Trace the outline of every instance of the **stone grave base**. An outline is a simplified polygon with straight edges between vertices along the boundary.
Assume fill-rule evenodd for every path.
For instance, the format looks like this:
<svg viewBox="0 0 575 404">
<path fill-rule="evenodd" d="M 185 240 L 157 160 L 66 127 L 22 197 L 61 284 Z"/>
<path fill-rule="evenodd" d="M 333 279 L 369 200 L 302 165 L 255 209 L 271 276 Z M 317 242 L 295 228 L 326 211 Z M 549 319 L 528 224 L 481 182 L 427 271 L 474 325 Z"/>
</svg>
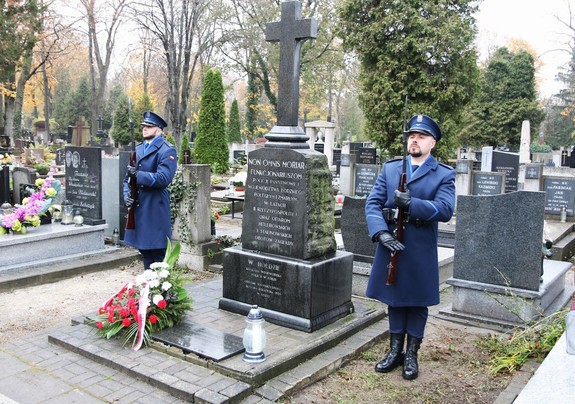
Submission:
<svg viewBox="0 0 575 404">
<path fill-rule="evenodd" d="M 58 222 L 27 229 L 26 235 L 14 234 L 0 235 L 0 271 L 17 269 L 23 266 L 29 268 L 35 265 L 42 266 L 79 256 L 103 251 L 105 247 L 104 234 L 107 225 L 103 224 L 92 226 L 86 225 L 82 226 L 68 225 L 63 225 Z"/>
<path fill-rule="evenodd" d="M 538 291 L 514 288 L 476 282 L 453 278 L 448 279 L 447 283 L 453 287 L 453 298 L 451 307 L 440 310 L 439 317 L 445 319 L 466 324 L 478 324 L 483 327 L 495 329 L 505 329 L 524 325 L 529 322 L 553 313 L 565 306 L 570 299 L 575 288 L 569 285 L 565 286 L 565 275 L 572 266 L 569 262 L 545 260 L 543 280 Z"/>
<path fill-rule="evenodd" d="M 309 260 L 291 259 L 287 257 L 246 250 L 239 246 L 224 249 L 223 296 L 219 303 L 220 309 L 246 315 L 252 305 L 258 305 L 267 321 L 286 327 L 307 332 L 313 332 L 353 312 L 353 305 L 351 301 L 353 254 L 337 250 L 332 256 Z"/>
</svg>

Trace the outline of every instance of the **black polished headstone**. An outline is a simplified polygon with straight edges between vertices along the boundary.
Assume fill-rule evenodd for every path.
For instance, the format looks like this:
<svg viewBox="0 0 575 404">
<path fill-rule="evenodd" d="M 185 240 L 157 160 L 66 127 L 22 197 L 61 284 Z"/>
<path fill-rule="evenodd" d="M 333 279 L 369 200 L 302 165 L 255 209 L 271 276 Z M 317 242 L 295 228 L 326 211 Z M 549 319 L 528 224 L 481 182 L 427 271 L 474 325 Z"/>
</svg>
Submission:
<svg viewBox="0 0 575 404">
<path fill-rule="evenodd" d="M 355 172 L 355 196 L 368 196 L 376 181 L 379 174 L 379 166 L 375 165 L 357 164 Z"/>
<path fill-rule="evenodd" d="M 95 225 L 105 223 L 102 217 L 102 153 L 100 148 L 67 146 L 65 149 L 66 161 L 65 179 L 66 189 L 66 198 L 74 205 L 75 209 L 79 209 L 84 219 L 84 223 L 90 225 Z"/>
<path fill-rule="evenodd" d="M 357 160 L 356 160 L 358 164 L 375 165 L 377 161 L 377 159 L 376 148 L 367 148 L 363 147 L 358 149 L 357 154 Z"/>
<path fill-rule="evenodd" d="M 10 189 L 10 173 L 8 165 L 3 165 L 0 171 L 0 205 L 6 202 L 12 204 L 12 199 Z"/>
<path fill-rule="evenodd" d="M 505 174 L 505 193 L 513 192 L 518 190 L 519 162 L 520 157 L 518 153 L 503 152 L 494 150 L 492 157 L 492 171 Z"/>
<path fill-rule="evenodd" d="M 314 143 L 314 150 L 320 152 L 320 153 L 324 153 L 325 145 L 323 142 L 318 142 Z"/>
<path fill-rule="evenodd" d="M 562 208 L 566 208 L 567 216 L 574 216 L 575 192 L 575 179 L 560 177 L 545 177 L 543 181 L 543 189 L 545 193 L 545 214 L 560 215 Z"/>
<path fill-rule="evenodd" d="M 340 169 L 341 161 L 342 150 L 338 148 L 334 149 L 333 150 L 333 155 L 332 153 L 333 160 L 332 158 L 333 163 L 336 167 L 336 173 L 338 174 L 340 173 Z"/>
<path fill-rule="evenodd" d="M 504 179 L 505 175 L 500 173 L 474 172 L 472 178 L 472 195 L 481 195 L 485 196 L 490 195 L 496 195 L 500 194 L 504 192 L 504 187 L 505 183 Z"/>
<path fill-rule="evenodd" d="M 152 339 L 159 342 L 182 349 L 185 354 L 192 352 L 200 357 L 210 359 L 217 362 L 238 354 L 244 351 L 242 338 L 235 335 L 223 332 L 197 324 L 184 322 L 173 327 L 167 328 L 153 334 Z"/>
</svg>

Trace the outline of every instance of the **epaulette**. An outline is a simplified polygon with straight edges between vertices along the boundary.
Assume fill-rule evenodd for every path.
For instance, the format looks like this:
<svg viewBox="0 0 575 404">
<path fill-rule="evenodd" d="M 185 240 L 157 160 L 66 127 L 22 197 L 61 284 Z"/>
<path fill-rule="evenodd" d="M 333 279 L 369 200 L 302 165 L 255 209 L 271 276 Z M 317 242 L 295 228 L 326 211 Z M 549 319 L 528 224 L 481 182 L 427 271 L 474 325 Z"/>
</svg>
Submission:
<svg viewBox="0 0 575 404">
<path fill-rule="evenodd" d="M 453 170 L 455 169 L 451 166 L 444 163 L 440 163 L 442 162 L 438 163 L 440 165 L 448 169 Z"/>
<path fill-rule="evenodd" d="M 395 158 L 387 161 L 383 164 L 385 164 L 389 163 L 403 160 L 403 158 L 399 157 L 400 158 Z"/>
</svg>

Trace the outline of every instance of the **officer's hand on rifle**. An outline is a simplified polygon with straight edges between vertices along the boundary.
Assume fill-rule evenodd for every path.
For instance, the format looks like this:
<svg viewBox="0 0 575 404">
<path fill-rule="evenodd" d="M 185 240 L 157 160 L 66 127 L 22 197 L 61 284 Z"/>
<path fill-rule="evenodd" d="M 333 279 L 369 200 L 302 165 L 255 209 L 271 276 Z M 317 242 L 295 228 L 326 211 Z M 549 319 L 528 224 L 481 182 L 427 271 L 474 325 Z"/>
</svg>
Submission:
<svg viewBox="0 0 575 404">
<path fill-rule="evenodd" d="M 125 196 L 124 198 L 124 202 L 126 207 L 129 208 L 133 205 L 134 201 L 134 199 L 129 196 Z"/>
<path fill-rule="evenodd" d="M 406 189 L 405 193 L 398 190 L 395 190 L 394 195 L 394 201 L 396 205 L 400 208 L 407 210 L 408 210 L 411 202 L 411 198 L 409 189 Z"/>
<path fill-rule="evenodd" d="M 379 234 L 378 239 L 381 244 L 392 252 L 396 252 L 399 251 L 404 250 L 405 247 L 401 242 L 394 238 L 392 234 L 391 235 L 388 231 L 384 231 Z"/>
<path fill-rule="evenodd" d="M 137 168 L 130 165 L 128 165 L 128 173 L 133 176 L 137 176 L 138 171 Z"/>
</svg>

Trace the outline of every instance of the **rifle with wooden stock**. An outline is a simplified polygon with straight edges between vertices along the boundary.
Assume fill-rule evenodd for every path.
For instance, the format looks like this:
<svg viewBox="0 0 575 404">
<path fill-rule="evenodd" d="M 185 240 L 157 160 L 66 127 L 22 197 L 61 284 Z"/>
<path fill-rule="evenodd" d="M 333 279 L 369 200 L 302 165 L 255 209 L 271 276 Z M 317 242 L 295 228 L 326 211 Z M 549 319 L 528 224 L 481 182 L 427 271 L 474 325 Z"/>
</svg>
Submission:
<svg viewBox="0 0 575 404">
<path fill-rule="evenodd" d="M 127 219 L 125 228 L 128 230 L 132 230 L 136 228 L 135 221 L 135 206 L 137 203 L 138 197 L 138 193 L 136 180 L 136 176 L 132 174 L 128 174 L 128 181 L 130 194 L 130 198 L 134 201 L 132 203 L 128 208 Z M 135 168 L 136 164 L 136 151 L 134 131 L 134 124 L 132 118 L 131 99 L 128 99 L 129 109 L 129 123 L 131 132 L 132 152 L 130 160 L 130 166 Z"/>
<path fill-rule="evenodd" d="M 402 132 L 403 142 L 403 151 L 402 172 L 400 176 L 398 188 L 399 192 L 405 192 L 406 186 L 407 153 L 407 140 L 408 136 L 407 127 L 407 107 L 408 99 L 406 95 L 404 113 L 403 134 Z M 391 254 L 390 261 L 388 265 L 388 272 L 386 280 L 386 285 L 391 285 L 396 283 L 397 279 L 397 251 L 393 251 Z M 401 242 L 403 241 L 403 236 L 406 214 L 405 209 L 398 207 L 396 222 L 396 226 L 394 231 L 394 235 L 397 240 Z"/>
</svg>

